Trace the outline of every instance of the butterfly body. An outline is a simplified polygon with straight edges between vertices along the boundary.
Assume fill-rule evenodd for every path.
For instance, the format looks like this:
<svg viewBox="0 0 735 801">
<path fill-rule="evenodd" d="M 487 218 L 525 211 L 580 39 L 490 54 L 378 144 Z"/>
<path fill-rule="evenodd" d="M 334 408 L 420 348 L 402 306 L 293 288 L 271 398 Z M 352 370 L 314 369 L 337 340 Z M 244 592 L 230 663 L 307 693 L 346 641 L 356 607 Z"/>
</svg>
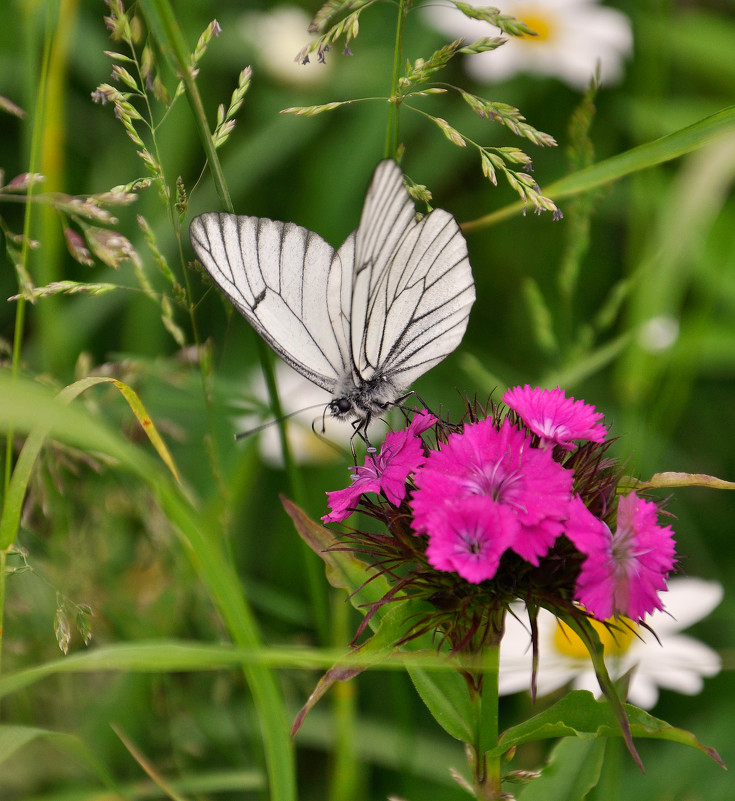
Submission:
<svg viewBox="0 0 735 801">
<path fill-rule="evenodd" d="M 465 241 L 453 216 L 438 208 L 418 221 L 398 164 L 387 159 L 378 164 L 368 189 L 359 226 L 336 251 L 316 233 L 297 225 L 257 217 L 218 213 L 205 213 L 193 219 L 189 235 L 197 256 L 213 280 L 266 342 L 294 369 L 333 395 L 327 407 L 335 417 L 357 417 L 363 426 L 402 396 L 415 379 L 454 350 L 463 337 L 475 292 Z"/>
<path fill-rule="evenodd" d="M 330 413 L 337 418 L 357 417 L 366 420 L 386 410 L 405 391 L 406 387 L 398 387 L 389 379 L 381 375 L 377 375 L 367 380 L 357 379 L 353 376 L 347 376 L 335 386 L 332 399 L 328 405 Z"/>
</svg>

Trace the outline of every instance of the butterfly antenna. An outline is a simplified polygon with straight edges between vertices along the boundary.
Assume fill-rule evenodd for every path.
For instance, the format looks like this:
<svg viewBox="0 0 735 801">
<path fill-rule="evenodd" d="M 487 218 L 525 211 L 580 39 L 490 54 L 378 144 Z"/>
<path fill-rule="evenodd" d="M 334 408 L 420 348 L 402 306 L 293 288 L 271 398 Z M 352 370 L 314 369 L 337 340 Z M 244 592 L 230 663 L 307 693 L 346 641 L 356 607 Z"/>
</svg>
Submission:
<svg viewBox="0 0 735 801">
<path fill-rule="evenodd" d="M 325 420 L 326 410 L 321 417 L 322 421 L 322 426 L 321 433 L 315 429 L 315 425 L 319 417 L 315 418 L 312 422 L 311 427 L 314 434 L 320 441 L 340 455 L 345 455 L 347 450 L 337 443 L 325 436 Z"/>
<path fill-rule="evenodd" d="M 317 408 L 323 404 L 314 404 L 314 405 L 288 413 L 278 418 L 275 418 L 249 430 L 235 434 L 235 440 L 238 441 L 244 439 L 252 435 L 259 433 L 272 425 L 281 423 L 288 419 L 311 409 Z"/>
<path fill-rule="evenodd" d="M 322 427 L 321 431 L 322 435 L 325 434 L 326 428 L 326 423 L 325 423 L 327 411 L 329 407 L 325 406 L 321 417 L 322 421 Z M 314 433 L 318 435 L 314 427 L 315 419 L 312 423 L 312 429 Z"/>
</svg>

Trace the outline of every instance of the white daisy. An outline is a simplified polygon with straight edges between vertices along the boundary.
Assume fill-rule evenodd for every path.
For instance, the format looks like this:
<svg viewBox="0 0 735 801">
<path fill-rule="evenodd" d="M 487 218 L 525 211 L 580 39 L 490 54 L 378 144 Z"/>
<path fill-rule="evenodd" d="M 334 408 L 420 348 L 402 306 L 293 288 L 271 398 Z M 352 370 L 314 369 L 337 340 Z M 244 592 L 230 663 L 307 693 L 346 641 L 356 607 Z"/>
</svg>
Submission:
<svg viewBox="0 0 735 801">
<path fill-rule="evenodd" d="M 627 697 L 631 703 L 648 710 L 657 703 L 660 687 L 691 695 L 699 693 L 703 686 L 703 678 L 715 675 L 721 670 L 721 659 L 717 653 L 701 642 L 678 633 L 708 615 L 722 600 L 723 589 L 720 583 L 693 578 L 678 578 L 670 581 L 666 599 L 666 610 L 653 613 L 645 619 L 659 640 L 644 628 L 632 626 L 636 633 L 619 626 L 614 639 L 599 623 L 598 632 L 605 648 L 606 664 L 613 680 L 634 668 Z M 599 686 L 588 654 L 580 639 L 567 627 L 559 624 L 552 614 L 542 609 L 538 616 L 539 660 L 537 677 L 538 695 L 545 695 L 569 683 L 576 689 L 587 689 L 599 695 Z M 516 616 L 508 615 L 500 656 L 500 694 L 508 694 L 530 689 L 532 652 L 525 608 L 513 605 Z"/>
<path fill-rule="evenodd" d="M 525 22 L 538 36 L 508 37 L 508 41 L 496 50 L 465 57 L 465 65 L 470 75 L 480 82 L 500 81 L 520 72 L 530 72 L 557 77 L 574 88 L 585 90 L 600 62 L 601 83 L 614 83 L 622 77 L 624 60 L 632 51 L 633 39 L 630 21 L 623 13 L 611 8 L 600 6 L 596 0 L 509 0 L 502 4 L 501 11 Z M 425 6 L 425 17 L 433 27 L 454 38 L 463 38 L 468 42 L 497 34 L 497 30 L 484 22 L 466 17 L 452 5 L 430 5 Z M 483 0 L 466 0 L 469 4 L 479 7 L 486 5 Z"/>
</svg>

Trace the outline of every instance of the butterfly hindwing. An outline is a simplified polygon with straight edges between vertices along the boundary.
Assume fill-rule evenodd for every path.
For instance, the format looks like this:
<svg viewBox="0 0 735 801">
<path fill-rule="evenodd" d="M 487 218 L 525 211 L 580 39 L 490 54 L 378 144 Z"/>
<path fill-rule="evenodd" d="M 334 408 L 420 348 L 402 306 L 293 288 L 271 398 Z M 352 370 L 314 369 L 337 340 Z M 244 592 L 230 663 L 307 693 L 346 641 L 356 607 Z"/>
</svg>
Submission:
<svg viewBox="0 0 735 801">
<path fill-rule="evenodd" d="M 285 361 L 319 386 L 332 392 L 351 362 L 343 324 L 331 318 L 341 310 L 342 274 L 351 276 L 352 264 L 344 264 L 341 257 L 351 257 L 351 249 L 341 250 L 339 254 L 317 234 L 297 225 L 262 218 L 221 213 L 206 213 L 194 219 L 190 230 L 191 240 L 197 255 L 210 276 L 252 326 Z"/>
<path fill-rule="evenodd" d="M 453 351 L 462 339 L 475 293 L 466 244 L 457 223 L 448 212 L 438 209 L 416 222 L 413 204 L 403 184 L 403 175 L 394 161 L 386 160 L 378 165 L 367 194 L 359 228 L 356 233 L 351 342 L 353 360 L 360 378 L 367 380 L 378 374 L 389 378 L 398 390 L 407 388 L 414 380 Z"/>
</svg>

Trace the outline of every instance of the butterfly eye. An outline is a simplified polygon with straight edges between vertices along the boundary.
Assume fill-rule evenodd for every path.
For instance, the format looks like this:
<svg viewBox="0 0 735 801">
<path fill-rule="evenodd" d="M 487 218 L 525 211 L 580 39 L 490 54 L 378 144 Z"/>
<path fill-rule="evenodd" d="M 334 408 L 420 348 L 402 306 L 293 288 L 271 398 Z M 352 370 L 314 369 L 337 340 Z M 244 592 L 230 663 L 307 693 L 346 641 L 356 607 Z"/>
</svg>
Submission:
<svg viewBox="0 0 735 801">
<path fill-rule="evenodd" d="M 344 415 L 351 411 L 353 404 L 345 397 L 335 399 L 330 403 L 330 407 L 335 415 Z"/>
</svg>

